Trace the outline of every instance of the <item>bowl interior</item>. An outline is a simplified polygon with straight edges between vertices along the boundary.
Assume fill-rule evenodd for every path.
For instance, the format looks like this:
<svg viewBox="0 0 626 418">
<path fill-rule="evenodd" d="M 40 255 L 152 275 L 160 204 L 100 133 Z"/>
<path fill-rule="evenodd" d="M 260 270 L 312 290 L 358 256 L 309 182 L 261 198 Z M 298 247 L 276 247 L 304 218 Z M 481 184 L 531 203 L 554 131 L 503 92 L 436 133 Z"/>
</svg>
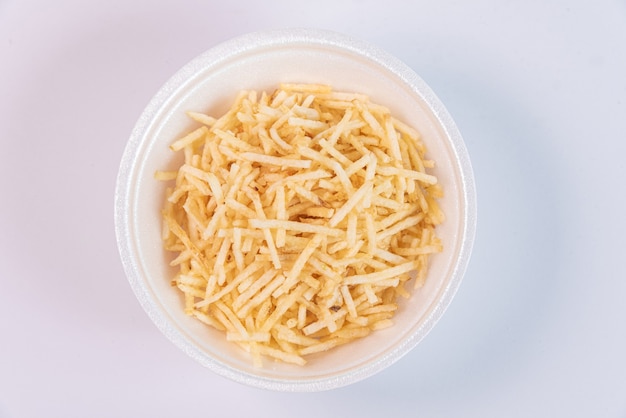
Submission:
<svg viewBox="0 0 626 418">
<path fill-rule="evenodd" d="M 196 360 L 220 374 L 241 382 L 272 389 L 291 390 L 320 390 L 347 384 L 368 376 L 394 362 L 422 339 L 445 310 L 461 279 L 473 237 L 472 200 L 467 196 L 473 192 L 471 172 L 460 137 L 446 111 L 428 87 L 413 72 L 393 58 L 375 49 L 337 35 L 304 32 L 297 34 L 276 33 L 243 37 L 219 46 L 195 59 L 172 78 L 155 97 L 139 120 L 128 145 L 119 174 L 116 216 L 121 255 L 132 287 L 144 308 L 160 329 L 176 344 Z M 200 111 L 216 116 L 226 112 L 239 90 L 250 89 L 271 91 L 282 82 L 305 82 L 331 84 L 334 89 L 367 93 L 373 101 L 388 107 L 396 117 L 420 131 L 428 149 L 428 157 L 435 160 L 437 165 L 433 171 L 444 188 L 445 197 L 439 202 L 448 219 L 438 229 L 445 251 L 432 257 L 425 287 L 413 292 L 411 299 L 401 300 L 393 327 L 375 332 L 366 338 L 318 355 L 308 357 L 308 365 L 297 366 L 266 360 L 263 368 L 254 368 L 248 354 L 225 340 L 225 335 L 184 314 L 182 297 L 169 284 L 176 271 L 167 265 L 172 255 L 163 251 L 161 240 L 161 211 L 166 185 L 153 179 L 155 170 L 176 169 L 181 160 L 167 148 L 172 141 L 195 126 L 185 114 L 187 110 Z"/>
</svg>

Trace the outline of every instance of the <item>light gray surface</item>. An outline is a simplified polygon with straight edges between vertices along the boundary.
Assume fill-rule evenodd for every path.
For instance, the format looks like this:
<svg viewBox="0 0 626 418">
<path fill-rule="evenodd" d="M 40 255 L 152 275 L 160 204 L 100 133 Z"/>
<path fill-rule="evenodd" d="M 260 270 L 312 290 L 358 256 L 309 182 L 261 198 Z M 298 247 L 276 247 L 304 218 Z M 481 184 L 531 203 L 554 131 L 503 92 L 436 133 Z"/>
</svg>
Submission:
<svg viewBox="0 0 626 418">
<path fill-rule="evenodd" d="M 626 303 L 626 270 L 624 266 L 626 147 L 626 8 L 624 1 L 573 2 L 406 2 L 395 1 L 239 2 L 141 1 L 85 2 L 62 0 L 56 2 L 3 0 L 0 4 L 0 226 L 0 332 L 0 417 L 217 415 L 328 416 L 511 416 L 626 417 Z M 339 31 L 378 45 L 407 63 L 432 87 L 458 123 L 472 158 L 478 193 L 479 223 L 473 258 L 458 294 L 438 325 L 417 348 L 385 372 L 346 388 L 315 394 L 283 394 L 249 388 L 220 377 L 199 366 L 162 336 L 139 306 L 125 278 L 117 252 L 113 226 L 113 193 L 119 160 L 133 125 L 154 92 L 184 63 L 215 44 L 247 31 L 290 26 L 308 26 Z"/>
</svg>

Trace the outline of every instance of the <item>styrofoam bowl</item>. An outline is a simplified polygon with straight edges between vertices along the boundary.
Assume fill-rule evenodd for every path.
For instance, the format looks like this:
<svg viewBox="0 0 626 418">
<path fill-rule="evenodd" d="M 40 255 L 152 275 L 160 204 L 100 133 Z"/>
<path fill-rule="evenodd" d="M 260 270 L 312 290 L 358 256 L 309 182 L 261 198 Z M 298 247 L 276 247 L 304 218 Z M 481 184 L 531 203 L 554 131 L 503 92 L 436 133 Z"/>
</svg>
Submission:
<svg viewBox="0 0 626 418">
<path fill-rule="evenodd" d="M 332 389 L 361 380 L 391 365 L 419 343 L 433 327 L 450 303 L 461 281 L 470 257 L 476 225 L 476 198 L 471 164 L 461 136 L 446 109 L 422 79 L 402 62 L 376 47 L 337 33 L 315 30 L 293 29 L 248 34 L 220 44 L 194 59 L 175 74 L 152 99 L 139 119 L 130 137 L 120 165 L 115 198 L 115 225 L 121 259 L 130 284 L 139 302 L 156 325 L 172 342 L 194 359 L 216 373 L 242 383 L 267 389 L 287 391 L 315 391 Z M 160 211 L 164 202 L 165 185 L 153 179 L 155 170 L 176 169 L 181 162 L 168 147 L 173 140 L 194 126 L 184 112 L 191 110 L 220 115 L 228 109 L 238 91 L 246 89 L 273 91 L 281 82 L 316 83 L 330 84 L 334 89 L 366 93 L 374 102 L 387 106 L 394 116 L 419 130 L 428 149 L 428 157 L 436 161 L 435 173 L 446 194 L 440 203 L 448 219 L 436 230 L 444 245 L 443 252 L 433 256 L 425 285 L 406 300 L 400 300 L 393 326 L 373 333 L 365 338 L 310 357 L 305 367 L 265 360 L 263 368 L 255 368 L 248 354 L 232 343 L 226 341 L 224 334 L 205 325 L 184 313 L 182 296 L 169 284 L 176 271 L 168 265 L 172 255 L 164 252 L 160 235 L 162 222 Z"/>
</svg>

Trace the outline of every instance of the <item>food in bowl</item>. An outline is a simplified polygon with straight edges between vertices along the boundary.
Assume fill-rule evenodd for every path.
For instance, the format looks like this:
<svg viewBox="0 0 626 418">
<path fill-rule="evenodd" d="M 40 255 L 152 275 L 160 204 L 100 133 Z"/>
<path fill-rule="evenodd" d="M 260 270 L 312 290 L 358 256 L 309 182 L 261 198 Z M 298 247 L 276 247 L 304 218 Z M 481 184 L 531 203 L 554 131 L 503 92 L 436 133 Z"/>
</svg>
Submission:
<svg viewBox="0 0 626 418">
<path fill-rule="evenodd" d="M 288 363 L 305 365 L 306 357 L 367 336 L 374 331 L 391 326 L 398 298 L 411 295 L 406 286 L 421 287 L 427 277 L 429 256 L 444 249 L 435 229 L 446 219 L 437 202 L 444 194 L 431 170 L 434 166 L 416 129 L 395 118 L 386 107 L 374 103 L 364 94 L 332 90 L 331 86 L 316 84 L 281 84 L 274 92 L 241 91 L 226 114 L 216 118 L 193 110 L 187 114 L 199 125 L 172 142 L 170 150 L 183 153 L 183 163 L 176 171 L 157 171 L 156 178 L 175 183 L 169 187 L 163 210 L 163 240 L 166 250 L 175 254 L 170 264 L 179 270 L 171 283 L 183 293 L 185 313 L 225 333 L 225 338 L 249 352 L 256 366 L 262 366 L 264 356 Z"/>
</svg>

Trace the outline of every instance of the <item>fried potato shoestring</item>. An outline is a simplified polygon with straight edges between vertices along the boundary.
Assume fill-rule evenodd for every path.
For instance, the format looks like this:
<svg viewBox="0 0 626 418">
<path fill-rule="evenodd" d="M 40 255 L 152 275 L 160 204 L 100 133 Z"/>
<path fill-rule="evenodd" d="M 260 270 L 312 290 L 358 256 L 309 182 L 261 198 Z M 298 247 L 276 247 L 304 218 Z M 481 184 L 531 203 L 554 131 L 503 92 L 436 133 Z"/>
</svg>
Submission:
<svg viewBox="0 0 626 418">
<path fill-rule="evenodd" d="M 171 283 L 183 293 L 185 313 L 225 333 L 225 338 L 250 353 L 255 365 L 262 366 L 263 357 L 304 366 L 309 355 L 326 351 L 392 325 L 399 297 L 407 297 L 426 280 L 430 256 L 444 249 L 435 229 L 446 219 L 437 202 L 444 195 L 436 177 L 427 171 L 435 164 L 426 158 L 426 148 L 417 130 L 394 118 L 386 107 L 373 103 L 364 94 L 334 91 L 330 86 L 310 84 L 282 84 L 274 93 L 241 91 L 231 108 L 221 118 L 194 111 L 187 114 L 198 126 L 173 142 L 169 148 L 184 155 L 184 163 L 175 171 L 157 171 L 155 179 L 171 182 L 163 209 L 163 244 L 174 255 L 171 264 L 179 270 Z"/>
</svg>

